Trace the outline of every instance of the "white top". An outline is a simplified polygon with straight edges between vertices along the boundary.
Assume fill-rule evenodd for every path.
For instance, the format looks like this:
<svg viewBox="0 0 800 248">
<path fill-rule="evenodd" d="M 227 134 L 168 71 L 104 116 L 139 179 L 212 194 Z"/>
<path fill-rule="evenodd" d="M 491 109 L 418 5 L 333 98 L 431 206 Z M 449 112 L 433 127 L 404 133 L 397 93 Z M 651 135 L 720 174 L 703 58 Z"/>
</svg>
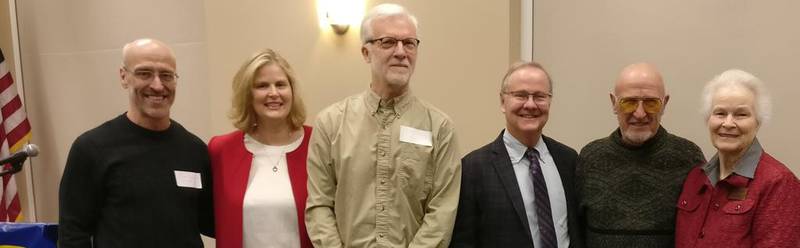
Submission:
<svg viewBox="0 0 800 248">
<path fill-rule="evenodd" d="M 558 171 L 552 156 L 546 146 L 541 136 L 534 148 L 540 153 L 539 159 L 540 164 L 547 188 L 551 206 L 551 210 L 558 247 L 563 248 L 568 248 L 570 243 L 568 231 L 567 205 L 563 185 Z M 504 143 L 510 157 L 523 200 L 531 233 L 534 243 L 534 247 L 543 247 L 541 242 L 540 235 L 538 228 L 538 219 L 535 209 L 534 189 L 532 175 L 530 168 L 530 162 L 524 156 L 527 147 L 520 142 L 515 138 L 506 130 L 503 136 Z"/>
<path fill-rule="evenodd" d="M 253 248 L 284 247 L 289 248 L 300 247 L 297 212 L 288 173 L 286 154 L 298 148 L 303 140 L 302 136 L 290 144 L 283 146 L 271 146 L 260 143 L 249 135 L 245 134 L 244 143 L 247 150 L 253 154 L 253 158 L 243 204 L 243 241 L 244 248 Z"/>
</svg>

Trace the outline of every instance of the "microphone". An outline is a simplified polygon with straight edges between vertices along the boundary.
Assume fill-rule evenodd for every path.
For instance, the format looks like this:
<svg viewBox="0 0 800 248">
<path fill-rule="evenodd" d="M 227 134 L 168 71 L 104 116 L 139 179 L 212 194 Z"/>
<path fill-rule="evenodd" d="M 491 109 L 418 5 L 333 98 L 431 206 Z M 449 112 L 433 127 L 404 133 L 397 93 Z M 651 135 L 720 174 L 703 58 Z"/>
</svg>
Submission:
<svg viewBox="0 0 800 248">
<path fill-rule="evenodd" d="M 0 159 L 0 176 L 8 174 L 12 174 L 18 172 L 22 169 L 22 165 L 25 160 L 29 157 L 36 157 L 39 153 L 39 149 L 37 145 L 33 144 L 26 144 L 21 150 L 8 156 L 4 158 Z M 10 164 L 10 168 L 4 168 L 6 164 Z"/>
<path fill-rule="evenodd" d="M 12 164 L 24 162 L 28 157 L 34 157 L 38 155 L 39 149 L 37 145 L 33 144 L 26 144 L 21 150 L 8 156 L 4 158 L 0 159 L 0 164 L 6 164 L 10 163 Z"/>
</svg>

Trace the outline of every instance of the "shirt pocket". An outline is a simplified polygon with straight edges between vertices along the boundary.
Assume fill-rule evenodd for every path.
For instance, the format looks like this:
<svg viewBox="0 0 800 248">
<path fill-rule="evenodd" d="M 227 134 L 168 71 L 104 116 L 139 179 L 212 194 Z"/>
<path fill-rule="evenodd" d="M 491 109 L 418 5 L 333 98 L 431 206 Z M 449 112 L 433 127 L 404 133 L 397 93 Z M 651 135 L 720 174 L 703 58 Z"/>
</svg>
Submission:
<svg viewBox="0 0 800 248">
<path fill-rule="evenodd" d="M 417 192 L 425 194 L 428 189 L 428 185 L 432 180 L 432 172 L 431 167 L 429 164 L 432 150 L 431 147 L 424 146 L 408 143 L 401 142 L 399 146 L 400 151 L 399 152 L 397 172 L 399 186 L 405 191 Z"/>
<path fill-rule="evenodd" d="M 702 223 L 703 214 L 698 210 L 704 201 L 703 195 L 685 193 L 680 196 L 676 206 L 677 207 L 676 220 L 676 226 L 680 226 L 676 230 L 677 233 L 686 232 L 690 233 L 695 232 L 690 230 L 695 227 L 698 223 Z"/>
<path fill-rule="evenodd" d="M 723 217 L 721 221 L 721 228 L 731 231 L 744 233 L 749 231 L 752 223 L 753 212 L 755 212 L 754 208 L 755 202 L 753 199 L 744 199 L 746 200 L 729 201 L 722 207 Z"/>
<path fill-rule="evenodd" d="M 690 197 L 682 195 L 681 196 L 677 204 L 677 207 L 679 211 L 679 214 L 683 213 L 686 214 L 690 214 L 696 211 L 699 206 L 701 202 L 701 198 L 696 196 L 697 197 Z"/>
<path fill-rule="evenodd" d="M 676 247 L 691 247 L 694 245 L 690 242 L 695 239 L 687 237 L 695 237 L 698 230 L 702 224 L 702 213 L 698 210 L 703 201 L 702 195 L 684 192 L 679 198 L 676 205 L 677 209 L 675 227 Z"/>
</svg>

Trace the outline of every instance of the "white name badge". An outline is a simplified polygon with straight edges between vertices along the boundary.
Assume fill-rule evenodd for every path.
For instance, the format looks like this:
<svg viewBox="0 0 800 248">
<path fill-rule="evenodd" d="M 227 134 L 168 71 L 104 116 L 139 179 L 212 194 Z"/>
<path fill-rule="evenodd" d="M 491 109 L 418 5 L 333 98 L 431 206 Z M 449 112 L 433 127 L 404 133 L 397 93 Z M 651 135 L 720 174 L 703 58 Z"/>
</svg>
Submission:
<svg viewBox="0 0 800 248">
<path fill-rule="evenodd" d="M 201 174 L 196 172 L 181 171 L 175 170 L 175 175 L 177 186 L 182 187 L 193 188 L 198 189 L 202 189 L 202 185 Z"/>
<path fill-rule="evenodd" d="M 405 126 L 400 126 L 400 132 L 399 141 L 403 142 L 416 144 L 424 146 L 432 146 L 432 135 L 430 131 L 421 130 Z"/>
</svg>

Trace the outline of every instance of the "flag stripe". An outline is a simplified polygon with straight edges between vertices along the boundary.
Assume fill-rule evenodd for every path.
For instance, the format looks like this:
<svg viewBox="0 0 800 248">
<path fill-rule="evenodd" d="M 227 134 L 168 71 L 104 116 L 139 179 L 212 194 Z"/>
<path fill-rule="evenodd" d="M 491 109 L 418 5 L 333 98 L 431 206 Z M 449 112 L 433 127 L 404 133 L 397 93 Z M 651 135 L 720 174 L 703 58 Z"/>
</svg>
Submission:
<svg viewBox="0 0 800 248">
<path fill-rule="evenodd" d="M 6 204 L 10 205 L 13 199 L 14 198 L 18 196 L 14 195 L 6 195 L 2 197 L 4 198 L 3 199 Z M 5 188 L 5 190 L 10 191 L 17 191 L 17 188 L 15 184 L 10 183 L 6 183 Z M 6 180 L 5 181 L 11 182 L 12 176 L 11 175 L 10 175 L 3 176 L 9 178 Z"/>
<path fill-rule="evenodd" d="M 18 222 L 22 220 L 22 216 L 21 212 L 22 208 L 20 204 L 19 194 L 14 194 L 14 197 L 11 202 L 8 206 L 7 209 L 10 223 L 11 222 Z"/>
<path fill-rule="evenodd" d="M 10 73 L 8 69 L 5 65 L 6 65 L 4 61 L 1 61 L 0 64 L 0 75 L 6 76 L 4 75 L 9 75 L 9 79 L 10 77 Z"/>
<path fill-rule="evenodd" d="M 21 139 L 15 143 L 10 145 L 10 151 L 17 151 L 19 150 L 30 141 L 31 135 L 32 133 L 29 130 Z M 30 127 L 27 129 L 30 130 Z M 27 124 L 27 119 L 26 122 Z"/>
<path fill-rule="evenodd" d="M 27 119 L 25 119 L 23 123 L 15 128 L 10 132 L 8 132 L 7 136 L 8 144 L 10 147 L 9 151 L 14 152 L 19 148 L 16 147 L 20 146 L 20 142 L 18 142 L 29 133 L 31 128 Z M 13 149 L 13 148 L 17 148 L 17 149 Z"/>
<path fill-rule="evenodd" d="M 2 119 L 4 119 L 4 123 L 2 125 L 4 130 L 7 132 L 21 125 L 25 122 L 27 121 L 26 115 L 24 111 L 19 110 L 9 115 L 11 116 L 2 116 Z M 13 139 L 8 141 L 11 144 L 15 143 L 19 140 Z"/>
<path fill-rule="evenodd" d="M 0 91 L 4 91 L 12 85 L 13 85 L 13 79 L 11 78 L 11 74 L 5 68 L 6 65 L 4 63 L 0 63 L 0 70 L 5 71 L 5 74 L 0 74 L 3 76 L 1 77 L 0 78 Z"/>
<path fill-rule="evenodd" d="M 10 101 L 19 96 L 19 93 L 17 93 L 17 87 L 14 87 L 14 81 L 5 78 L 12 74 L 6 74 L 6 76 L 3 76 L 0 80 L 0 104 L 4 105 Z"/>
<path fill-rule="evenodd" d="M 20 112 L 22 111 L 17 111 L 22 107 L 22 103 L 19 96 L 14 96 L 8 103 L 4 103 L 4 105 L 0 108 L 1 110 L 3 119 L 8 119 L 9 117 L 10 116 L 16 112 Z"/>
</svg>

